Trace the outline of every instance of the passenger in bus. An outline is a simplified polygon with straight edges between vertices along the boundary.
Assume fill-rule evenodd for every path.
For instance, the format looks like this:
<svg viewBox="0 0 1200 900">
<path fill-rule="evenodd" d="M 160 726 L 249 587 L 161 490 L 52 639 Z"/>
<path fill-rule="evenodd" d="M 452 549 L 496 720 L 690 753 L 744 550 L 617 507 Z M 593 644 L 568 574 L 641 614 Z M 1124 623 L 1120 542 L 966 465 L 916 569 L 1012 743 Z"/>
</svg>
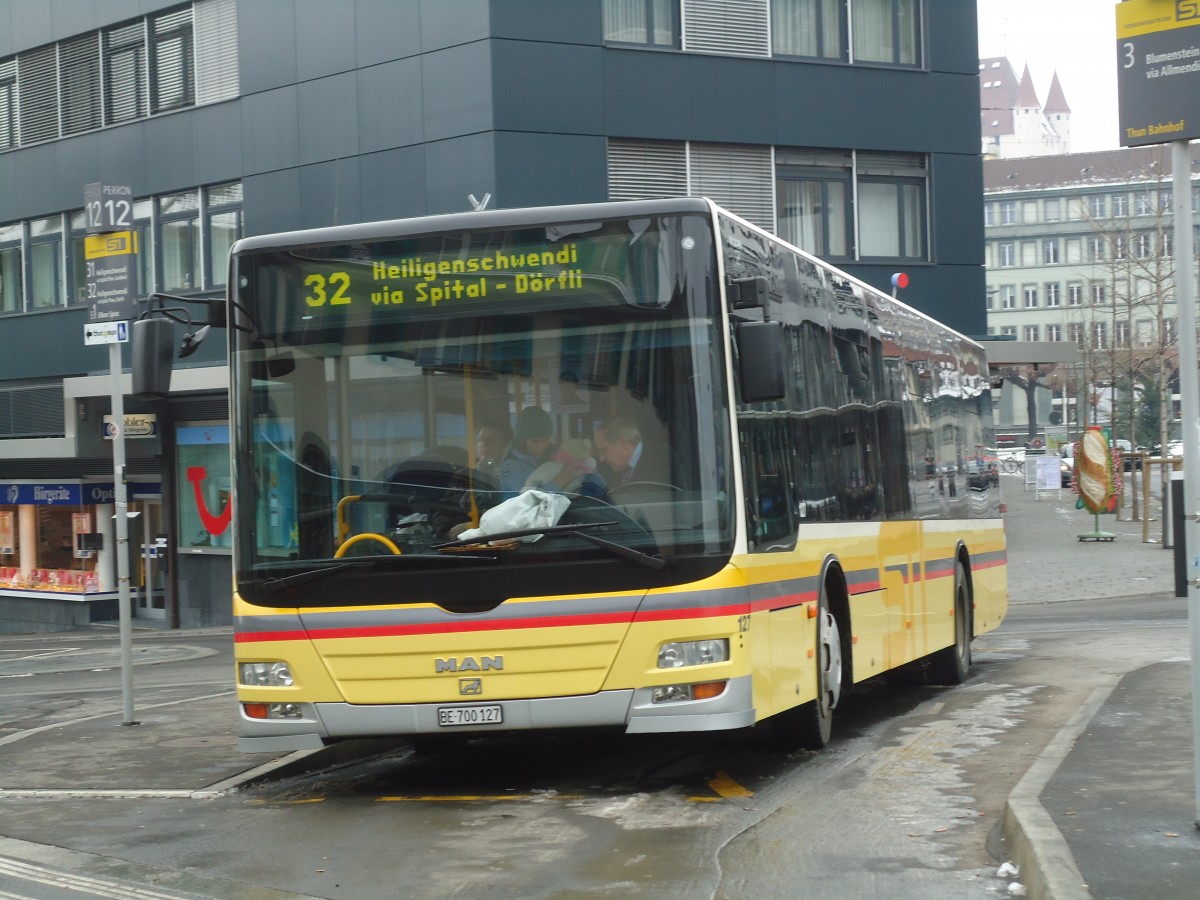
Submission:
<svg viewBox="0 0 1200 900">
<path fill-rule="evenodd" d="M 512 444 L 500 464 L 499 473 L 500 488 L 503 500 L 515 496 L 522 491 L 528 478 L 537 467 L 548 458 L 554 430 L 551 415 L 539 407 L 525 407 L 518 415 Z"/>
<path fill-rule="evenodd" d="M 596 454 L 599 460 L 596 471 L 609 490 L 634 483 L 670 484 L 670 468 L 667 454 L 660 448 L 650 448 L 643 440 L 640 428 L 631 418 L 617 417 L 608 421 L 595 432 L 594 439 Z"/>
<path fill-rule="evenodd" d="M 505 420 L 499 419 L 495 421 L 485 421 L 477 427 L 475 438 L 475 466 L 478 471 L 490 477 L 498 484 L 501 463 L 513 438 L 512 426 Z"/>
<path fill-rule="evenodd" d="M 558 448 L 550 454 L 550 458 L 531 473 L 525 484 L 525 488 L 602 498 L 607 491 L 603 480 L 595 474 L 596 461 L 591 455 L 591 443 L 585 439 L 569 438 L 562 441 Z"/>
</svg>

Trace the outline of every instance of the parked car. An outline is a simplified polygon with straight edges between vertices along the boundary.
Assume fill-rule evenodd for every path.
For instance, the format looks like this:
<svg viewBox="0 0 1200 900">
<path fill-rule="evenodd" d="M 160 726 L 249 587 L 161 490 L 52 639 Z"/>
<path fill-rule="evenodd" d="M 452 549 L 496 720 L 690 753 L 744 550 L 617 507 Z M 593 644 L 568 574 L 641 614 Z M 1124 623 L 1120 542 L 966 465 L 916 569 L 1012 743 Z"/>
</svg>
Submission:
<svg viewBox="0 0 1200 900">
<path fill-rule="evenodd" d="M 1060 452 L 1060 463 L 1061 487 L 1070 487 L 1073 479 L 1075 442 L 1068 442 L 1061 447 Z"/>
</svg>

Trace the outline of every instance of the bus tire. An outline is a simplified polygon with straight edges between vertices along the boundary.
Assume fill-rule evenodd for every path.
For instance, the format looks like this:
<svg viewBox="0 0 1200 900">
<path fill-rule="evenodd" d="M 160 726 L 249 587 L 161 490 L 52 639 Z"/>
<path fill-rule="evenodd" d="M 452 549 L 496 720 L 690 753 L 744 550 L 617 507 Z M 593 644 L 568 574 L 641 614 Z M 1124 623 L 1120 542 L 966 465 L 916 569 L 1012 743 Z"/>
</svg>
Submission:
<svg viewBox="0 0 1200 900">
<path fill-rule="evenodd" d="M 972 663 L 972 650 L 971 595 L 964 565 L 961 561 L 956 562 L 954 596 L 954 644 L 936 652 L 930 656 L 929 678 L 932 683 L 944 685 L 958 685 L 967 681 Z"/>
<path fill-rule="evenodd" d="M 844 669 L 842 651 L 843 644 L 837 619 L 831 611 L 826 590 L 823 586 L 818 598 L 815 622 L 816 651 L 814 655 L 817 685 L 817 698 L 776 716 L 773 723 L 773 736 L 775 745 L 786 750 L 800 748 L 818 751 L 829 743 L 832 733 L 833 712 L 842 694 Z"/>
</svg>

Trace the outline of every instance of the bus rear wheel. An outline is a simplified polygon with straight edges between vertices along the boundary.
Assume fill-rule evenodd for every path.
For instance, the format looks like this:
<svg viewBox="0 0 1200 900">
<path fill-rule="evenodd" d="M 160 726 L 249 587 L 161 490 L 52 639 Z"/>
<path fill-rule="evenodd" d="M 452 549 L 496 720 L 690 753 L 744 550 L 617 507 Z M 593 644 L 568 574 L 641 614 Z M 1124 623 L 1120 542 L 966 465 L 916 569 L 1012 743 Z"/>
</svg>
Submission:
<svg viewBox="0 0 1200 900">
<path fill-rule="evenodd" d="M 843 665 L 842 642 L 838 621 L 831 611 L 826 593 L 823 588 L 817 602 L 815 663 L 816 669 L 817 695 L 815 699 L 775 717 L 774 726 L 774 743 L 782 749 L 821 749 L 829 743 L 832 733 L 833 712 L 842 694 Z"/>
<path fill-rule="evenodd" d="M 972 603 L 965 569 L 961 561 L 956 563 L 954 597 L 954 644 L 931 655 L 928 673 L 930 681 L 935 684 L 956 685 L 964 683 L 969 676 L 972 660 L 971 642 L 972 638 L 971 613 Z"/>
</svg>

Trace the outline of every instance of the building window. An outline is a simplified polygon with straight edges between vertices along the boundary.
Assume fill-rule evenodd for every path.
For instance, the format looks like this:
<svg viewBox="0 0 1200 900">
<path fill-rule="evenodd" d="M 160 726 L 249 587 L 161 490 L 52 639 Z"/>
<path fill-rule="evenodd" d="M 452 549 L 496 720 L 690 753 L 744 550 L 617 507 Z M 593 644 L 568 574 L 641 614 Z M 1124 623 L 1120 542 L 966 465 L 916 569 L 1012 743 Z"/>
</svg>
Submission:
<svg viewBox="0 0 1200 900">
<path fill-rule="evenodd" d="M 1152 198 L 1150 192 L 1141 192 L 1135 195 L 1135 200 L 1134 207 L 1136 215 L 1141 216 L 1153 215 L 1154 211 Z"/>
<path fill-rule="evenodd" d="M 851 0 L 851 18 L 853 33 L 853 58 L 855 62 L 875 62 L 914 66 L 920 64 L 920 0 Z"/>
<path fill-rule="evenodd" d="M 1060 201 L 1056 198 L 1054 199 L 1048 199 L 1044 201 L 1044 211 L 1045 221 L 1050 222 L 1056 222 L 1060 220 Z"/>
<path fill-rule="evenodd" d="M 1016 288 L 1012 285 L 1004 285 L 1001 289 L 1001 309 L 1007 310 L 1016 308 Z"/>
<path fill-rule="evenodd" d="M 1032 285 L 1026 285 L 1023 289 L 1024 308 L 1036 308 L 1038 305 L 1038 290 L 1036 286 Z"/>
<path fill-rule="evenodd" d="M 0 63 L 0 151 L 9 150 L 16 146 L 18 137 L 17 124 L 16 65 L 14 60 L 4 63 Z"/>
<path fill-rule="evenodd" d="M 996 224 L 996 213 L 995 208 L 996 204 L 992 203 L 985 203 L 984 208 L 984 223 L 986 228 Z"/>
<path fill-rule="evenodd" d="M 1056 282 L 1044 284 L 1046 303 L 1046 307 L 1059 307 L 1061 304 L 1061 285 Z"/>
<path fill-rule="evenodd" d="M 677 11 L 680 0 L 604 0 L 604 18 L 605 38 L 607 42 L 673 48 L 678 47 L 678 32 Z"/>
<path fill-rule="evenodd" d="M 859 258 L 926 259 L 926 163 L 923 155 L 860 153 L 857 157 Z"/>
<path fill-rule="evenodd" d="M 1134 236 L 1133 245 L 1134 255 L 1139 259 L 1148 259 L 1152 254 L 1152 242 L 1151 235 L 1147 233 L 1139 233 Z"/>
<path fill-rule="evenodd" d="M 999 267 L 1013 267 L 1015 264 L 1015 246 L 1013 242 L 1003 242 L 998 245 Z"/>
<path fill-rule="evenodd" d="M 1023 334 L 1022 339 L 1025 341 L 1039 341 L 1039 325 L 1027 325 L 1023 327 Z"/>
<path fill-rule="evenodd" d="M 151 18 L 150 39 L 150 75 L 151 113 L 157 113 L 192 105 L 194 101 L 194 79 L 192 11 L 190 6 Z"/>
<path fill-rule="evenodd" d="M 1016 205 L 1015 201 L 1007 200 L 1009 201 L 1001 201 L 1000 206 L 1001 225 L 1007 225 L 1016 224 L 1017 220 Z"/>
<path fill-rule="evenodd" d="M 1081 306 L 1083 302 L 1083 283 L 1073 282 L 1068 284 L 1068 306 L 1075 307 Z"/>
<path fill-rule="evenodd" d="M 1088 259 L 1092 262 L 1102 261 L 1106 259 L 1106 238 L 1099 236 L 1092 236 L 1088 238 Z"/>
<path fill-rule="evenodd" d="M 771 25 L 772 51 L 773 55 L 839 60 L 848 58 L 845 36 L 845 3 L 841 0 L 771 0 Z"/>
<path fill-rule="evenodd" d="M 999 335 L 1015 338 L 1017 334 L 1017 326 L 1002 326 L 999 330 Z"/>
<path fill-rule="evenodd" d="M 1113 255 L 1113 260 L 1123 260 L 1127 258 L 1128 253 L 1127 240 L 1125 236 L 1121 235 L 1114 235 L 1112 239 Z"/>
<path fill-rule="evenodd" d="M 1058 264 L 1060 261 L 1060 244 L 1059 239 L 1055 238 L 1043 240 L 1043 264 L 1049 265 Z"/>
<path fill-rule="evenodd" d="M 1092 322 L 1092 349 L 1099 350 L 1108 350 L 1108 332 L 1107 323 L 1101 322 Z"/>
<path fill-rule="evenodd" d="M 1107 199 L 1106 195 L 1097 194 L 1088 196 L 1088 209 L 1090 217 L 1094 219 L 1100 219 L 1105 217 L 1107 206 Z"/>
<path fill-rule="evenodd" d="M 1068 340 L 1073 343 L 1082 347 L 1084 340 L 1084 327 L 1082 323 L 1068 323 Z"/>
<path fill-rule="evenodd" d="M 1162 320 L 1162 328 L 1163 342 L 1164 346 L 1176 345 L 1177 341 L 1177 326 L 1176 319 L 1171 317 L 1164 317 Z"/>
<path fill-rule="evenodd" d="M 196 190 L 158 197 L 157 243 L 161 289 L 166 292 L 191 290 L 200 288 L 199 265 L 201 257 L 200 250 L 199 206 Z"/>
<path fill-rule="evenodd" d="M 145 116 L 147 109 L 145 35 L 145 23 L 142 20 L 103 32 L 103 63 L 105 79 L 105 122 L 110 125 L 134 120 Z"/>
<path fill-rule="evenodd" d="M 12 313 L 21 312 L 23 307 L 22 292 L 23 279 L 22 274 L 22 258 L 21 245 L 23 228 L 20 223 L 0 226 L 0 313 Z"/>
<path fill-rule="evenodd" d="M 1112 217 L 1117 218 L 1128 217 L 1128 195 L 1121 193 L 1111 195 L 1111 201 Z"/>
<path fill-rule="evenodd" d="M 1117 321 L 1114 327 L 1114 346 L 1118 348 L 1129 348 L 1130 330 L 1128 321 Z"/>
<path fill-rule="evenodd" d="M 32 309 L 51 308 L 62 305 L 63 293 L 63 239 L 61 215 L 30 221 L 29 265 L 30 305 Z"/>
<path fill-rule="evenodd" d="M 1046 326 L 1046 340 L 1052 342 L 1061 342 L 1063 338 L 1062 327 L 1060 324 L 1050 324 Z"/>
<path fill-rule="evenodd" d="M 1094 282 L 1090 285 L 1091 303 L 1095 306 L 1104 305 L 1106 302 L 1106 285 L 1098 282 Z"/>
<path fill-rule="evenodd" d="M 1152 345 L 1154 337 L 1154 332 L 1153 321 L 1146 319 L 1139 319 L 1135 324 L 1135 338 L 1137 347 L 1148 347 Z"/>
<path fill-rule="evenodd" d="M 801 248 L 820 256 L 832 258 L 847 258 L 850 254 L 850 175 L 848 154 L 832 154 L 827 157 L 817 155 L 807 158 L 804 165 L 777 165 L 777 216 L 780 235 Z M 800 160 L 800 156 L 789 153 L 779 158 Z"/>
<path fill-rule="evenodd" d="M 1173 232 L 1169 230 L 1165 230 L 1160 233 L 1160 256 L 1165 257 L 1173 256 Z"/>
<path fill-rule="evenodd" d="M 205 242 L 208 249 L 205 283 L 207 287 L 224 286 L 227 280 L 228 260 L 231 246 L 243 233 L 242 186 L 240 182 L 211 187 L 205 192 L 206 206 L 206 221 Z"/>
<path fill-rule="evenodd" d="M 69 275 L 68 288 L 69 304 L 86 304 L 88 300 L 87 294 L 85 241 L 86 235 L 86 220 L 83 210 L 69 214 L 70 230 L 70 237 L 67 247 L 68 256 L 67 269 Z"/>
</svg>

